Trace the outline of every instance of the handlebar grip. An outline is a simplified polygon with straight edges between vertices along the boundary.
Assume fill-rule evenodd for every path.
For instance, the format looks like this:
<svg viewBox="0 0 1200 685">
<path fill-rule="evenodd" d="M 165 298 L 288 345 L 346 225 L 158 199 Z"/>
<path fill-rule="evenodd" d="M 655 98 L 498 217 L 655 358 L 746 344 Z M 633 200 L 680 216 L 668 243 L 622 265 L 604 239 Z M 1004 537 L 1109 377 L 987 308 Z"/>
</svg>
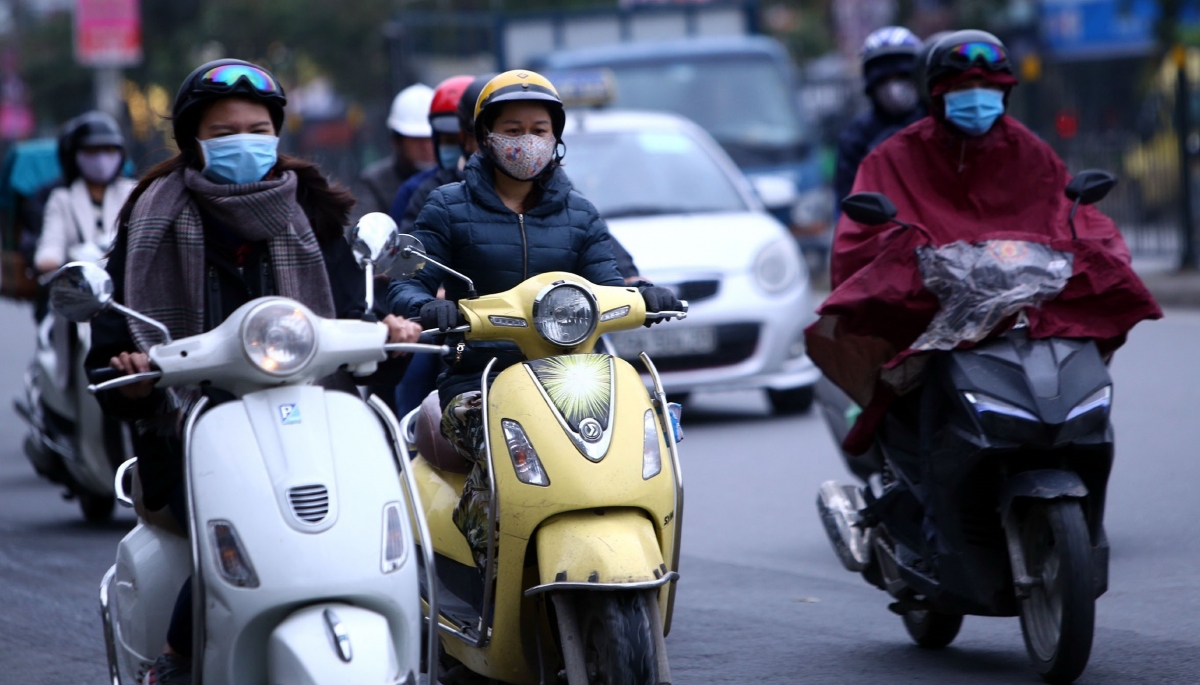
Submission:
<svg viewBox="0 0 1200 685">
<path fill-rule="evenodd" d="M 110 367 L 99 368 L 87 370 L 86 374 L 89 382 L 92 384 L 101 384 L 121 377 L 125 375 L 123 371 Z"/>
</svg>

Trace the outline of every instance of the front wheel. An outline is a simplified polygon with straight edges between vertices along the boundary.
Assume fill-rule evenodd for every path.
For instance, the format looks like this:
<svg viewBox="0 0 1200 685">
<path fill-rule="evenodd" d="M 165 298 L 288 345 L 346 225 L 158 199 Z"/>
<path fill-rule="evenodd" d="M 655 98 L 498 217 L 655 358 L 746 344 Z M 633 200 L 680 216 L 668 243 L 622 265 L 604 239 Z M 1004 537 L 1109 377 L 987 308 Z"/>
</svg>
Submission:
<svg viewBox="0 0 1200 685">
<path fill-rule="evenodd" d="M 1029 576 L 1035 581 L 1028 598 L 1021 601 L 1021 623 L 1028 654 L 1042 679 L 1050 683 L 1071 683 L 1080 676 L 1087 664 L 1093 639 L 1095 599 L 1092 577 L 1090 536 L 1079 502 L 1074 500 L 1059 500 L 1033 505 L 1022 524 L 1021 541 Z"/>
<path fill-rule="evenodd" d="M 595 592 L 581 599 L 580 626 L 587 676 L 589 685 L 657 685 L 657 656 L 652 632 L 655 628 L 645 604 L 637 594 L 632 592 Z"/>
<path fill-rule="evenodd" d="M 942 649 L 949 645 L 956 637 L 960 630 L 963 620 L 962 615 L 940 613 L 932 610 L 910 610 L 903 615 L 903 622 L 908 632 L 918 646 L 928 649 Z"/>
</svg>

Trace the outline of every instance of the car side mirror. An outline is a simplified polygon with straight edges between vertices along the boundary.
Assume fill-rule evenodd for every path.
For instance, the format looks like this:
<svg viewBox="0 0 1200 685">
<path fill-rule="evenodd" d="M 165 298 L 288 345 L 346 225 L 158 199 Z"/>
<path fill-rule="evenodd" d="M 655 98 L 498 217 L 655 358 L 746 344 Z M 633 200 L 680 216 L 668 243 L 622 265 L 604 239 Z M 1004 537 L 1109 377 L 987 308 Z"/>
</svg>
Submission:
<svg viewBox="0 0 1200 685">
<path fill-rule="evenodd" d="M 846 197 L 841 201 L 840 206 L 843 212 L 855 222 L 869 226 L 878 226 L 893 222 L 899 211 L 891 200 L 881 193 L 871 192 L 861 192 Z"/>
<path fill-rule="evenodd" d="M 84 323 L 90 321 L 112 304 L 114 287 L 110 274 L 93 262 L 71 262 L 60 268 L 51 278 L 49 288 L 49 301 L 52 311 L 75 323 Z"/>
<path fill-rule="evenodd" d="M 1066 198 L 1083 205 L 1091 205 L 1106 197 L 1117 183 L 1117 178 L 1111 173 L 1101 170 L 1085 170 L 1076 175 L 1070 182 L 1065 190 Z"/>
</svg>

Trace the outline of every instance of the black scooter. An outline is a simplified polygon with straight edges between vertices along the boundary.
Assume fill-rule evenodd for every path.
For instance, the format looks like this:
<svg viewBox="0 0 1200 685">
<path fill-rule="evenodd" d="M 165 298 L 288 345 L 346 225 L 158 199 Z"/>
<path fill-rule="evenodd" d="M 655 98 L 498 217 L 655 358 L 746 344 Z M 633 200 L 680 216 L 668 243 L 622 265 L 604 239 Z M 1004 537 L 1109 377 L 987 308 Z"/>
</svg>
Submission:
<svg viewBox="0 0 1200 685">
<path fill-rule="evenodd" d="M 1030 339 L 1020 324 L 969 349 L 930 353 L 921 388 L 899 399 L 882 422 L 876 444 L 884 465 L 862 488 L 827 482 L 819 489 L 818 510 L 836 552 L 848 570 L 855 571 L 896 599 L 888 608 L 901 616 L 914 642 L 925 648 L 945 648 L 958 634 L 964 615 L 1019 616 L 1028 653 L 1040 677 L 1051 683 L 1072 683 L 1086 667 L 1093 639 L 1095 599 L 1107 590 L 1109 548 L 1103 525 L 1106 486 L 1113 459 L 1113 433 L 1109 417 L 1113 383 L 1094 341 L 1074 339 Z M 842 207 L 854 221 L 880 226 L 895 220 L 896 208 L 881 194 L 863 193 L 847 198 Z M 1116 179 L 1103 172 L 1081 172 L 1065 191 L 1077 206 L 1098 201 L 1111 189 Z"/>
</svg>

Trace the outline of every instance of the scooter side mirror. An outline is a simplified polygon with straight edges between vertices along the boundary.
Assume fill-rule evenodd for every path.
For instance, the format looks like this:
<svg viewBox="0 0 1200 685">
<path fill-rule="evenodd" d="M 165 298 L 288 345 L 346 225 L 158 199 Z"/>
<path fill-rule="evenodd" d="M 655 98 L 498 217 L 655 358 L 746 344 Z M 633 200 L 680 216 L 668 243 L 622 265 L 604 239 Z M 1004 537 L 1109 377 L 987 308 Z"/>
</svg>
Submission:
<svg viewBox="0 0 1200 685">
<path fill-rule="evenodd" d="M 51 278 L 49 288 L 49 300 L 52 311 L 75 323 L 82 323 L 90 321 L 112 304 L 114 287 L 110 275 L 103 269 L 91 262 L 71 262 L 60 268 Z"/>
<path fill-rule="evenodd" d="M 352 251 L 360 266 L 373 265 L 375 273 L 384 273 L 395 260 L 399 252 L 398 240 L 400 235 L 398 226 L 390 216 L 381 212 L 372 212 L 363 216 L 352 230 L 349 239 Z"/>
<path fill-rule="evenodd" d="M 1104 199 L 1117 183 L 1117 178 L 1111 173 L 1101 170 L 1086 170 L 1081 172 L 1072 179 L 1065 190 L 1066 198 L 1083 205 L 1090 205 Z"/>
<path fill-rule="evenodd" d="M 398 252 L 397 256 L 389 268 L 388 275 L 400 280 L 411 278 L 426 265 L 426 258 L 423 243 L 417 238 L 408 234 L 398 234 L 397 238 Z"/>
<path fill-rule="evenodd" d="M 893 202 L 883 194 L 874 192 L 861 192 L 846 197 L 840 202 L 841 209 L 849 218 L 858 223 L 869 226 L 878 226 L 894 221 L 898 211 Z"/>
</svg>

